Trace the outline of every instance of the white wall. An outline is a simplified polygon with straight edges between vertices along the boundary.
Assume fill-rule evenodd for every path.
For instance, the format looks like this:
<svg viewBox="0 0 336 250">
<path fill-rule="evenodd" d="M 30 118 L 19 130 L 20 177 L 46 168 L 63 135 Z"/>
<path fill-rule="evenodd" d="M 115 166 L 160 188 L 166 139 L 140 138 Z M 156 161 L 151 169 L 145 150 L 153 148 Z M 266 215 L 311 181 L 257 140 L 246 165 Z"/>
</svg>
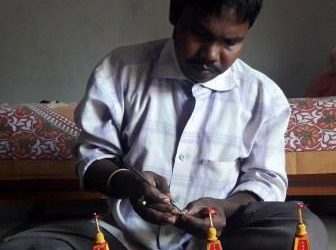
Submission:
<svg viewBox="0 0 336 250">
<path fill-rule="evenodd" d="M 0 103 L 36 102 L 43 100 L 77 101 L 82 96 L 87 79 L 94 65 L 107 53 L 116 46 L 135 43 L 170 36 L 172 28 L 168 21 L 169 0 L 0 0 Z M 248 63 L 266 73 L 278 83 L 289 97 L 302 95 L 307 87 L 312 77 L 325 66 L 330 49 L 336 45 L 336 0 L 265 0 L 265 5 L 260 17 L 249 35 L 243 57 Z"/>
<path fill-rule="evenodd" d="M 294 97 L 303 96 L 313 77 L 326 67 L 328 62 L 330 50 L 336 46 L 336 0 L 264 0 L 264 9 L 256 24 L 252 29 L 245 50 L 246 52 L 243 57 L 252 65 L 259 69 L 268 75 L 278 83 L 289 97 Z"/>
<path fill-rule="evenodd" d="M 37 102 L 43 99 L 66 101 L 76 101 L 82 96 L 87 79 L 94 65 L 107 53 L 113 48 L 120 45 L 129 44 L 168 36 L 172 30 L 167 20 L 169 5 L 169 0 L 0 0 L 0 102 Z"/>
</svg>

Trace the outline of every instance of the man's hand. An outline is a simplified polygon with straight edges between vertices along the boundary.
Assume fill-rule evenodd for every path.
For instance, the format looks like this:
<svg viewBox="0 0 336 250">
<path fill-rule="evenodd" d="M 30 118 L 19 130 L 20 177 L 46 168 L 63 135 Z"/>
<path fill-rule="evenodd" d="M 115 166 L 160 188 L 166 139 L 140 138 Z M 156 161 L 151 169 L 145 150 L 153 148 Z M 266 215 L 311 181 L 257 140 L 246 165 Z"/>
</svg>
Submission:
<svg viewBox="0 0 336 250">
<path fill-rule="evenodd" d="M 213 226 L 217 229 L 218 236 L 220 235 L 223 229 L 226 225 L 227 218 L 229 218 L 240 206 L 245 205 L 251 202 L 255 202 L 257 199 L 253 194 L 249 193 L 241 192 L 243 193 L 238 193 L 231 197 L 227 199 L 218 199 L 207 197 L 189 203 L 186 209 L 187 212 L 178 218 L 175 225 L 180 228 L 193 235 L 200 238 L 206 238 L 207 234 L 210 224 L 208 213 L 208 209 L 211 208 L 214 212 L 212 218 L 213 222 Z"/>
<path fill-rule="evenodd" d="M 206 197 L 208 198 L 202 198 L 193 202 L 189 203 L 185 210 L 188 211 L 181 216 L 176 222 L 176 226 L 197 237 L 202 238 L 207 238 L 207 232 L 210 226 L 210 223 L 208 213 L 208 208 L 214 209 L 215 213 L 212 218 L 214 227 L 217 229 L 217 232 L 219 235 L 226 224 L 226 218 L 227 218 L 225 210 L 225 201 L 221 199 L 216 199 Z"/>
<path fill-rule="evenodd" d="M 175 216 L 178 212 L 174 206 L 170 204 L 170 199 L 169 188 L 167 182 L 165 178 L 152 172 L 147 171 L 142 173 L 151 184 L 150 185 L 146 182 L 137 176 L 135 176 L 134 181 L 137 182 L 133 185 L 135 189 L 137 194 L 133 195 L 130 195 L 130 200 L 133 207 L 136 212 L 145 220 L 150 222 L 154 224 L 174 224 L 176 220 L 176 216 Z"/>
<path fill-rule="evenodd" d="M 119 170 L 122 165 L 121 161 L 117 159 L 103 159 L 93 162 L 86 172 L 84 178 L 84 184 L 87 189 L 100 191 L 109 196 L 120 199 L 130 199 L 131 202 L 135 210 L 143 219 L 155 224 L 173 224 L 176 219 L 174 214 L 177 214 L 177 210 L 174 206 L 170 204 L 170 199 L 169 188 L 165 178 L 152 172 L 143 172 L 143 174 L 149 183 L 148 183 L 137 175 L 132 171 L 128 171 L 125 167 L 122 171 Z"/>
</svg>

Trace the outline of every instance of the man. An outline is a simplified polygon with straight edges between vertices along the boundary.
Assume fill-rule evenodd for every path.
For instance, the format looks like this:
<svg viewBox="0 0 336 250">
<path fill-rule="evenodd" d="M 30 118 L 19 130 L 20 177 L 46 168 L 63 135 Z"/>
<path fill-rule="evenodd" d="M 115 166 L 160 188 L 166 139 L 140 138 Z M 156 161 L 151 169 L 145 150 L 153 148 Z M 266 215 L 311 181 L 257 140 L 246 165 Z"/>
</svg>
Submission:
<svg viewBox="0 0 336 250">
<path fill-rule="evenodd" d="M 331 50 L 329 58 L 329 64 L 327 68 L 317 76 L 314 79 L 311 85 L 307 91 L 306 94 L 307 97 L 320 97 L 335 96 L 336 94 L 336 47 Z"/>
<path fill-rule="evenodd" d="M 210 207 L 214 212 L 213 221 L 224 249 L 256 250 L 263 249 L 292 250 L 297 217 L 295 203 L 285 203 L 287 179 L 284 167 L 284 135 L 290 111 L 286 98 L 276 84 L 264 75 L 248 66 L 238 58 L 243 48 L 243 43 L 261 8 L 262 0 L 171 0 L 170 20 L 174 27 L 173 38 L 114 50 L 97 66 L 90 78 L 86 92 L 76 111 L 76 122 L 83 131 L 78 149 L 78 173 L 84 188 L 104 192 L 108 197 L 109 211 L 101 222 L 113 250 L 124 249 L 205 249 L 206 237 L 210 222 L 206 212 Z M 326 231 L 320 220 L 307 209 L 304 214 L 311 238 L 313 249 L 327 249 Z M 82 232 L 89 225 L 82 223 L 72 225 L 70 233 L 77 229 L 73 236 L 86 235 Z M 86 237 L 70 240 L 85 249 L 90 249 L 82 243 Z"/>
<path fill-rule="evenodd" d="M 248 66 L 238 58 L 243 48 L 243 43 L 261 8 L 262 0 L 183 0 L 172 0 L 171 5 L 170 20 L 174 27 L 173 38 L 116 49 L 100 63 L 91 76 L 86 93 L 76 112 L 77 123 L 83 129 L 82 142 L 79 147 L 79 175 L 85 188 L 104 192 L 109 198 L 110 217 L 105 219 L 113 228 L 113 234 L 125 244 L 137 244 L 136 248 L 159 249 L 205 249 L 206 232 L 209 226 L 209 219 L 202 211 L 211 207 L 216 213 L 213 220 L 225 249 L 292 249 L 297 216 L 295 203 L 283 203 L 286 194 L 287 180 L 284 165 L 284 135 L 290 112 L 286 98 L 276 84 L 264 75 Z M 305 213 L 313 249 L 327 249 L 326 232 L 321 222 L 308 209 Z M 146 181 L 139 177 L 133 169 L 144 174 Z M 181 215 L 177 207 L 184 210 Z"/>
</svg>

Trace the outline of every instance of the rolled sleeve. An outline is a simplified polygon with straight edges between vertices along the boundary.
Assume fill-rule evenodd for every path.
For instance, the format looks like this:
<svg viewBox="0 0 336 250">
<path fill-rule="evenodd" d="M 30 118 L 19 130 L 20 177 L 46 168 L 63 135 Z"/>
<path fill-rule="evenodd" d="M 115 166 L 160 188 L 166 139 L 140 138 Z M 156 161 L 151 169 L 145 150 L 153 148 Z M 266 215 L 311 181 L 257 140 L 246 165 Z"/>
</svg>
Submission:
<svg viewBox="0 0 336 250">
<path fill-rule="evenodd" d="M 99 66 L 98 66 L 90 78 L 87 87 L 86 92 L 83 98 L 80 102 L 75 111 L 75 121 L 77 125 L 81 130 L 81 134 L 76 148 L 75 153 L 77 160 L 77 174 L 80 179 L 83 188 L 83 177 L 86 170 L 94 161 L 106 158 L 114 158 L 122 156 L 122 147 L 120 138 L 123 113 L 123 100 L 121 87 L 116 84 L 112 70 L 113 68 L 110 61 L 106 60 Z"/>
<path fill-rule="evenodd" d="M 251 152 L 248 158 L 244 159 L 241 166 L 241 174 L 237 184 L 232 194 L 243 191 L 249 191 L 254 193 L 265 201 L 283 201 L 285 200 L 288 183 L 285 167 L 285 154 L 284 145 L 285 143 L 284 134 L 287 127 L 290 113 L 289 104 L 283 95 L 280 95 L 271 101 L 271 105 L 262 112 L 268 113 L 263 117 L 267 117 L 261 125 L 258 132 Z"/>
</svg>

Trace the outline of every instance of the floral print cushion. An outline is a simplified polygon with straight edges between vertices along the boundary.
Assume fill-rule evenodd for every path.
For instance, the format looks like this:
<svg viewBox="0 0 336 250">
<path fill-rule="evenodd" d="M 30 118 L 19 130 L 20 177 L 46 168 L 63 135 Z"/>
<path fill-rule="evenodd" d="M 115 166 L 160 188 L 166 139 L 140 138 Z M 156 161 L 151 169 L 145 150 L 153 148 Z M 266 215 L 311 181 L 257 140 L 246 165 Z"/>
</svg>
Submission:
<svg viewBox="0 0 336 250">
<path fill-rule="evenodd" d="M 30 104 L 14 105 L 2 104 L 0 107 L 0 159 L 58 160 L 67 160 L 72 159 L 72 147 L 74 142 L 78 137 L 81 131 L 76 126 L 72 119 L 58 112 L 47 104 Z M 328 97 L 326 98 L 295 98 L 289 99 L 291 110 L 291 114 L 289 123 L 285 137 L 285 148 L 286 152 L 318 151 L 327 151 L 336 150 L 336 97 Z M 73 112 L 75 106 L 63 106 L 62 109 Z"/>
<path fill-rule="evenodd" d="M 79 135 L 80 131 L 75 125 L 73 121 L 58 113 L 46 104 L 9 105 L 4 104 L 0 106 L 0 160 L 67 160 L 72 159 L 72 151 L 73 143 Z"/>
<path fill-rule="evenodd" d="M 80 131 L 71 118 L 76 104 L 53 107 L 47 104 L 29 104 L 15 105 L 1 104 L 0 109 L 0 178 L 20 178 L 28 176 L 39 177 L 51 176 L 63 177 L 73 172 L 74 166 L 72 151 L 73 146 L 80 133 Z M 328 172 L 334 171 L 334 158 L 330 158 L 336 149 L 336 97 L 330 97 L 328 98 L 301 98 L 289 99 L 291 110 L 291 115 L 287 131 L 285 135 L 285 147 L 287 154 L 286 159 L 288 168 L 294 164 L 296 173 L 302 170 L 312 169 L 312 166 L 306 167 L 307 164 L 302 162 L 302 159 L 314 159 L 311 157 L 322 157 L 311 153 L 328 154 Z M 322 172 L 321 160 L 318 166 L 315 172 Z M 308 158 L 307 155 L 307 151 L 311 151 Z M 302 156 L 303 152 L 306 156 Z"/>
<path fill-rule="evenodd" d="M 288 128 L 285 137 L 286 144 L 285 146 L 286 152 L 315 151 L 327 151 L 336 150 L 336 97 L 329 97 L 325 98 L 297 98 L 289 99 L 291 110 L 291 114 Z"/>
</svg>

